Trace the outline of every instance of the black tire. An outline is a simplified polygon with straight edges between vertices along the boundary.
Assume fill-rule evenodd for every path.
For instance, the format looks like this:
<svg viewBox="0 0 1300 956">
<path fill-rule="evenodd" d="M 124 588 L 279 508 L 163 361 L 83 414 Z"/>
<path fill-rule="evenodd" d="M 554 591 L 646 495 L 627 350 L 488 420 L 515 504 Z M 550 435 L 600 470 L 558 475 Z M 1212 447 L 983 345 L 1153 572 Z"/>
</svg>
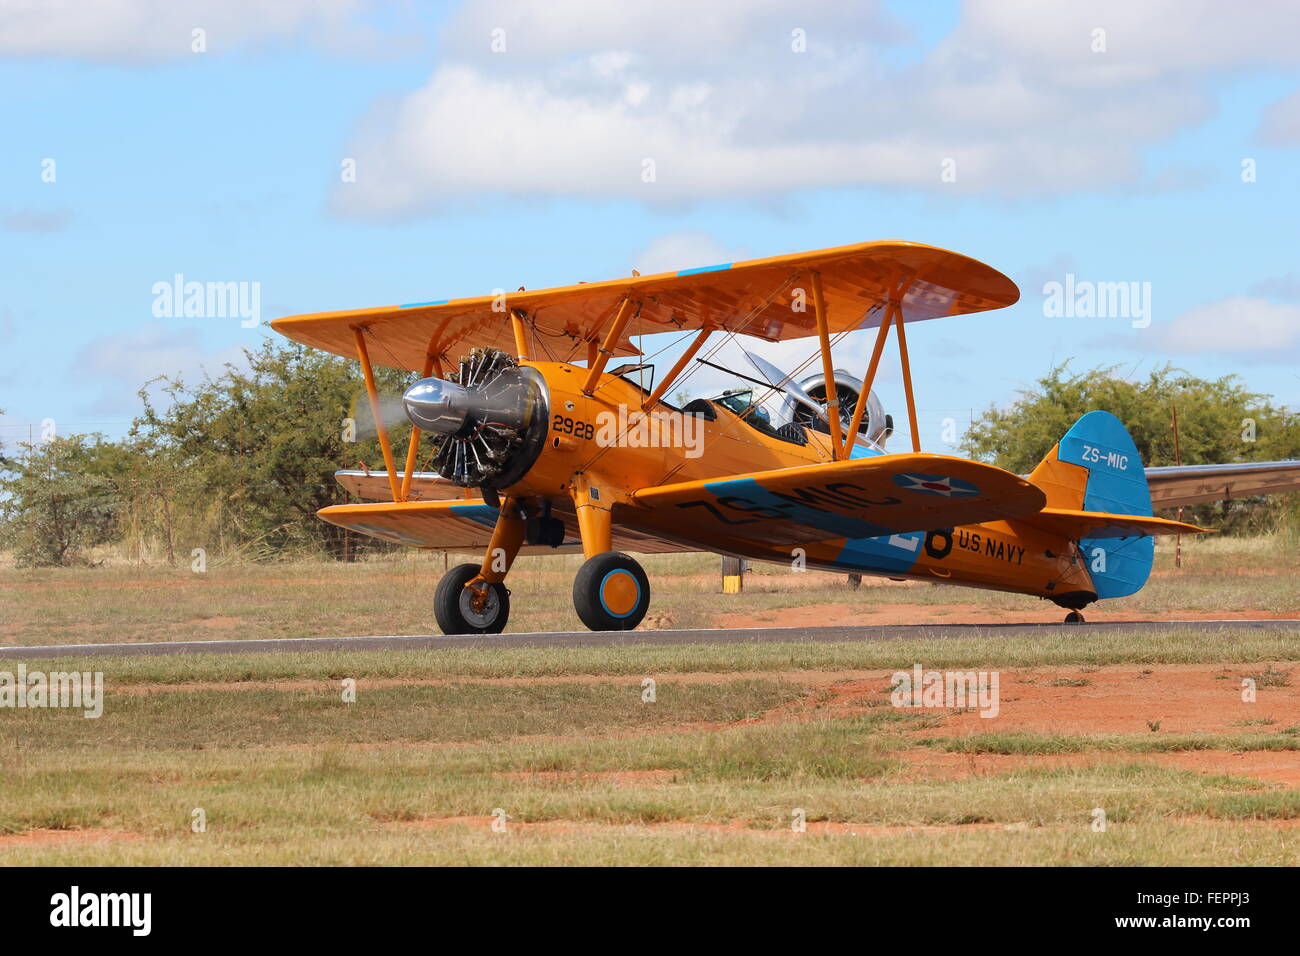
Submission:
<svg viewBox="0 0 1300 956">
<path fill-rule="evenodd" d="M 575 608 L 584 625 L 593 631 L 633 630 L 643 619 L 648 609 L 650 598 L 650 588 L 647 575 L 637 561 L 622 552 L 605 552 L 589 559 L 581 566 L 574 580 L 573 597 Z"/>
<path fill-rule="evenodd" d="M 502 632 L 508 620 L 510 606 L 508 589 L 501 583 L 490 584 L 484 613 L 475 612 L 470 602 L 471 594 L 464 585 L 480 573 L 480 565 L 467 563 L 452 567 L 443 577 L 436 590 L 434 601 L 436 620 L 444 634 L 496 634 Z"/>
<path fill-rule="evenodd" d="M 1072 610 L 1066 615 L 1064 623 L 1069 624 L 1082 624 L 1086 622 L 1082 614 L 1076 610 Z"/>
</svg>

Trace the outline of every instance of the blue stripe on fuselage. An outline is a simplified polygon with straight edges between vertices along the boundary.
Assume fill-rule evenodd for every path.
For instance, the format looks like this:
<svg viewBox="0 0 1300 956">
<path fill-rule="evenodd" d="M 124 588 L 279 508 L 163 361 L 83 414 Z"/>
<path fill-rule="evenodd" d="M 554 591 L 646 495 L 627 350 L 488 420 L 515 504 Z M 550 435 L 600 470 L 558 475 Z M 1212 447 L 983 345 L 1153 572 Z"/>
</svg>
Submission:
<svg viewBox="0 0 1300 956">
<path fill-rule="evenodd" d="M 850 459 L 857 459 L 880 456 L 887 454 L 883 451 L 879 450 L 860 444 L 855 443 L 850 451 Z"/>
<path fill-rule="evenodd" d="M 850 539 L 832 564 L 841 569 L 898 573 L 906 573 L 911 570 L 919 556 L 926 533 L 918 531 L 895 535 Z"/>
<path fill-rule="evenodd" d="M 908 533 L 882 536 L 854 538 L 847 541 L 840 553 L 832 563 L 838 568 L 872 572 L 906 573 L 911 570 L 919 556 L 925 536 L 925 532 Z M 884 451 L 860 444 L 854 444 L 850 452 L 850 460 L 885 455 Z"/>
</svg>

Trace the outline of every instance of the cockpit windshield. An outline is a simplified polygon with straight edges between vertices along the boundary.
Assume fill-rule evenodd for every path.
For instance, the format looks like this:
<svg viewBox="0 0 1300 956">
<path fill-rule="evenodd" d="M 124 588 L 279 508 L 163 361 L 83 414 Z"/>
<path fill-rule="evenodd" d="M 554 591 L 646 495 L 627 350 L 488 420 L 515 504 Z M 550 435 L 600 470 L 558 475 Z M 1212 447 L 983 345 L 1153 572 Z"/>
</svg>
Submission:
<svg viewBox="0 0 1300 956">
<path fill-rule="evenodd" d="M 728 390 L 714 400 L 739 416 L 754 422 L 767 430 L 771 428 L 771 420 L 768 411 L 755 403 L 753 389 L 745 388 Z"/>
</svg>

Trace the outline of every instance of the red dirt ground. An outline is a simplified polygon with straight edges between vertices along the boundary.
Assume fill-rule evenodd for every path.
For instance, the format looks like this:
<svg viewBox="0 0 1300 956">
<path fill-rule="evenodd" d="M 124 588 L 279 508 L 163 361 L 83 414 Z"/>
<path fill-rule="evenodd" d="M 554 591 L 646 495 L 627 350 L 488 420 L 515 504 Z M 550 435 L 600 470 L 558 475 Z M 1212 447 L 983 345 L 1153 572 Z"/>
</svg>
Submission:
<svg viewBox="0 0 1300 956">
<path fill-rule="evenodd" d="M 620 830 L 628 831 L 667 830 L 702 832 L 745 832 L 779 838 L 792 833 L 791 828 L 752 827 L 749 820 L 737 820 L 726 823 L 671 821 L 654 823 L 620 824 L 557 820 L 529 821 L 509 819 L 502 837 L 514 831 L 563 833 Z M 835 821 L 807 821 L 806 835 L 824 835 L 880 837 L 980 831 L 1017 831 L 1030 829 L 1030 825 L 1024 821 L 1010 824 L 984 822 L 956 824 L 884 825 Z M 428 817 L 390 823 L 390 827 L 402 830 L 433 830 L 457 826 L 472 830 L 490 831 L 493 820 L 490 816 L 456 816 L 452 817 Z M 1289 829 L 1300 827 L 1300 820 L 1289 819 L 1235 820 L 1231 824 L 1234 829 L 1246 828 Z M 1187 826 L 1206 826 L 1207 820 L 1195 817 L 1173 819 L 1169 822 Z M 1064 824 L 1033 829 L 1067 829 Z"/>
<path fill-rule="evenodd" d="M 39 847 L 66 844 L 89 844 L 122 840 L 140 839 L 143 835 L 129 831 L 94 828 L 68 830 L 34 829 L 17 833 L 0 835 L 0 849 L 27 847 Z"/>
<path fill-rule="evenodd" d="M 1228 734 L 1274 732 L 1300 723 L 1300 672 L 1290 686 L 1257 686 L 1255 703 L 1242 702 L 1242 678 L 1271 670 L 1290 682 L 1292 665 L 1261 663 L 1244 665 L 1125 665 L 1091 669 L 1078 666 L 999 670 L 999 707 L 996 717 L 982 717 L 976 712 L 943 712 L 943 733 L 948 736 L 1015 731 L 1066 734 L 1128 734 L 1153 732 L 1149 722 L 1159 722 L 1159 732 L 1178 734 L 1205 731 Z M 877 697 L 890 682 L 890 672 L 880 672 L 880 678 L 842 681 L 830 686 L 829 716 L 837 711 L 864 711 L 869 697 Z M 1247 726 L 1243 722 L 1270 719 L 1274 724 Z"/>
<path fill-rule="evenodd" d="M 1093 753 L 1050 755 L 1024 755 L 952 753 L 926 748 L 918 748 L 897 754 L 909 766 L 906 779 L 921 781 L 956 780 L 995 775 L 1025 768 L 1091 767 L 1120 763 L 1144 763 L 1214 775 L 1224 774 L 1255 779 L 1281 785 L 1291 789 L 1300 788 L 1300 751 L 1193 751 L 1161 754 Z"/>
</svg>

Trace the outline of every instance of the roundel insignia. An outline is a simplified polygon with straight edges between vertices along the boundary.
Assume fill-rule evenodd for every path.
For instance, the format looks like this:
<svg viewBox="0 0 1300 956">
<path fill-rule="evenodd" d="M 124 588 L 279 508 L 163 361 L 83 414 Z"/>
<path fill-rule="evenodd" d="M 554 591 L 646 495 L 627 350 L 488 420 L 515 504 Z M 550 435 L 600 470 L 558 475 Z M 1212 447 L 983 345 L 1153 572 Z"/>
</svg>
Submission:
<svg viewBox="0 0 1300 956">
<path fill-rule="evenodd" d="M 946 476 L 918 473 L 895 474 L 892 479 L 896 485 L 906 490 L 950 498 L 968 497 L 978 495 L 980 490 L 969 482 Z"/>
</svg>

